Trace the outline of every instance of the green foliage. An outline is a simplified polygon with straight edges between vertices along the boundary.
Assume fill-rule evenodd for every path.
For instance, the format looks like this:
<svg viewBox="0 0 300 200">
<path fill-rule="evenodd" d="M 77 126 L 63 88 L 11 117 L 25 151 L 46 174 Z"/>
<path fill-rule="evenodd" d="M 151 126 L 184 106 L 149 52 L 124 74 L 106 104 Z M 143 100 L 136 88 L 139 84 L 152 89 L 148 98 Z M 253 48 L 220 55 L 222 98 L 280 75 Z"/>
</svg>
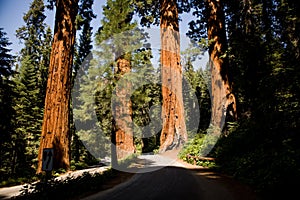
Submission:
<svg viewBox="0 0 300 200">
<path fill-rule="evenodd" d="M 159 25 L 160 23 L 160 15 L 161 1 L 153 0 L 132 0 L 132 4 L 134 7 L 135 13 L 137 13 L 140 18 L 140 23 L 142 26 L 151 27 L 151 25 Z M 176 2 L 178 6 L 178 10 L 179 14 L 190 11 L 192 6 L 195 2 L 194 2 L 190 0 L 178 0 Z"/>
<path fill-rule="evenodd" d="M 159 16 L 160 9 L 159 11 L 160 5 L 160 1 L 146 0 L 133 0 L 133 4 L 135 9 L 135 12 L 138 13 L 138 14 L 141 19 L 141 25 L 143 26 L 150 27 L 151 25 L 152 24 L 159 25 Z"/>
<path fill-rule="evenodd" d="M 185 161 L 189 161 L 187 159 L 187 156 L 188 154 L 192 156 L 198 156 L 200 151 L 200 148 L 203 143 L 204 139 L 204 133 L 200 134 L 198 134 L 193 138 L 188 141 L 185 145 L 181 152 L 180 151 L 179 157 Z"/>
<path fill-rule="evenodd" d="M 91 52 L 93 46 L 92 45 L 92 32 L 93 28 L 91 26 L 91 22 L 96 16 L 93 12 L 92 8 L 94 0 L 81 0 L 79 3 L 79 8 L 77 20 L 77 31 L 81 33 L 79 35 L 79 39 L 76 43 L 76 49 L 73 73 L 73 82 L 77 74 L 80 67 L 84 71 L 86 70 L 89 64 L 89 61 L 84 61 L 88 58 L 87 57 Z"/>
<path fill-rule="evenodd" d="M 96 16 L 93 12 L 92 8 L 94 1 L 92 0 L 80 0 L 79 3 L 79 8 L 78 15 L 76 19 L 76 28 L 79 35 L 79 39 L 76 42 L 75 46 L 74 61 L 72 79 L 72 86 L 73 90 L 72 95 L 72 101 L 71 107 L 77 109 L 79 92 L 79 86 L 82 81 L 83 76 L 88 68 L 90 64 L 92 58 L 91 53 L 93 45 L 92 44 L 92 37 L 93 29 L 91 26 L 91 22 Z M 76 132 L 76 129 L 73 118 L 73 109 L 70 114 L 71 118 L 71 133 L 72 137 L 71 144 L 71 169 L 81 169 L 85 168 L 89 165 L 95 164 L 98 162 L 96 158 L 87 150 L 84 143 L 80 139 L 80 138 Z M 75 85 L 75 80 L 77 82 Z"/>
<path fill-rule="evenodd" d="M 204 151 L 208 142 L 209 144 L 211 141 L 209 137 L 206 132 L 202 132 L 197 134 L 185 144 L 183 148 L 180 152 L 178 156 L 179 156 L 179 158 L 188 163 L 195 165 L 212 168 L 216 168 L 216 164 L 215 164 L 214 160 L 210 160 L 202 156 L 203 149 Z"/>
<path fill-rule="evenodd" d="M 31 3 L 29 11 L 23 17 L 25 24 L 17 30 L 17 36 L 25 46 L 21 51 L 18 59 L 19 63 L 16 67 L 16 72 L 13 77 L 9 77 L 9 81 L 13 87 L 8 91 L 5 101 L 10 104 L 11 109 L 8 114 L 9 119 L 6 126 L 11 126 L 9 141 L 3 140 L 3 146 L 7 148 L 5 153 L 3 153 L 3 163 L 7 163 L 5 167 L 1 166 L 1 172 L 2 170 L 1 179 L 7 179 L 7 176 L 18 182 L 18 178 L 30 179 L 35 172 L 35 166 L 37 162 L 37 153 L 42 122 L 48 67 L 51 48 L 51 30 L 46 25 L 44 21 L 46 17 L 44 14 L 45 8 L 42 0 L 35 0 Z M 11 58 L 4 58 L 6 63 L 12 62 Z M 3 51 L 3 58 L 10 51 Z M 12 69 L 6 67 L 6 75 Z"/>
<path fill-rule="evenodd" d="M 21 68 L 19 73 L 15 80 L 16 85 L 15 89 L 15 93 L 19 95 L 15 98 L 15 105 L 14 107 L 16 116 L 15 121 L 15 131 L 17 137 L 15 141 L 18 147 L 16 150 L 17 162 L 15 168 L 19 170 L 25 170 L 26 171 L 32 164 L 36 164 L 38 151 L 40 133 L 41 129 L 43 112 L 41 111 L 39 99 L 40 89 L 37 85 L 37 81 L 36 70 L 34 65 L 29 55 L 23 57 L 21 64 Z M 20 171 L 16 173 L 21 173 Z"/>
<path fill-rule="evenodd" d="M 125 38 L 124 32 L 132 30 L 137 27 L 137 23 L 132 23 L 133 15 L 133 9 L 131 5 L 132 1 L 130 0 L 126 0 L 122 1 L 118 0 L 108 0 L 106 5 L 103 9 L 103 15 L 105 16 L 101 21 L 102 27 L 100 27 L 96 36 L 96 41 L 99 46 L 102 42 L 107 40 L 113 37 L 115 41 L 113 47 L 114 47 L 113 52 L 118 53 L 131 52 L 127 50 L 134 49 L 130 46 L 135 44 L 133 38 Z M 117 37 L 118 33 L 121 38 Z M 127 47 L 126 45 L 127 42 Z"/>
<path fill-rule="evenodd" d="M 11 49 L 9 49 L 9 47 L 12 43 L 9 42 L 9 40 L 6 35 L 7 35 L 6 32 L 4 32 L 3 28 L 0 28 L 0 57 L 0 80 L 3 81 L 4 78 L 7 78 L 13 74 L 12 66 L 14 61 L 14 55 L 13 57 L 10 53 Z M 3 84 L 2 82 L 0 83 Z"/>
<path fill-rule="evenodd" d="M 197 127 L 196 133 L 202 130 L 206 130 L 209 126 L 210 120 L 211 106 L 209 90 L 210 81 L 209 77 L 209 73 L 205 66 L 193 66 L 192 62 L 199 58 L 204 52 L 204 47 L 199 47 L 201 46 L 195 44 L 191 44 L 189 48 L 185 51 L 180 54 L 182 54 L 183 72 L 184 77 L 183 86 L 183 93 L 185 105 L 186 121 L 187 127 Z M 198 105 L 200 112 L 199 120 L 195 120 L 193 115 L 194 109 L 197 108 L 193 105 Z M 193 68 L 195 67 L 199 68 L 196 70 Z"/>
<path fill-rule="evenodd" d="M 12 158 L 11 154 L 13 149 L 12 138 L 13 140 L 14 134 L 13 125 L 11 119 L 14 113 L 13 106 L 13 98 L 14 94 L 13 89 L 14 85 L 12 81 L 10 80 L 14 72 L 12 69 L 12 66 L 14 62 L 14 57 L 10 53 L 9 45 L 11 44 L 6 36 L 6 34 L 2 28 L 0 28 L 0 114 L 1 112 L 0 129 L 1 136 L 0 145 L 0 181 L 7 180 L 8 176 L 10 176 L 12 172 Z"/>
<path fill-rule="evenodd" d="M 294 194 L 295 185 L 293 183 L 298 180 L 300 176 L 299 165 L 299 161 L 300 151 L 296 144 L 299 138 L 296 133 L 296 129 L 270 129 L 270 127 L 266 127 L 252 120 L 241 121 L 235 128 L 232 128 L 228 136 L 221 139 L 216 146 L 214 153 L 218 164 L 225 172 L 233 175 L 237 178 L 242 180 L 254 186 L 260 192 L 268 197 L 285 195 L 281 192 L 288 194 Z"/>
<path fill-rule="evenodd" d="M 135 84 L 146 82 L 144 85 L 134 91 L 131 97 L 132 105 L 132 114 L 134 125 L 134 134 L 136 138 L 141 144 L 143 153 L 151 152 L 159 147 L 159 138 L 160 134 L 157 128 L 161 123 L 160 117 L 161 113 L 160 107 L 161 103 L 161 86 L 154 84 L 148 84 L 156 81 L 158 82 L 158 77 L 155 75 L 151 65 L 144 65 L 139 64 L 137 69 L 135 79 L 133 80 Z M 135 55 L 143 57 L 143 53 L 150 53 L 146 51 Z M 134 59 L 134 62 L 143 60 L 141 59 Z M 148 63 L 150 61 L 147 59 Z"/>
</svg>

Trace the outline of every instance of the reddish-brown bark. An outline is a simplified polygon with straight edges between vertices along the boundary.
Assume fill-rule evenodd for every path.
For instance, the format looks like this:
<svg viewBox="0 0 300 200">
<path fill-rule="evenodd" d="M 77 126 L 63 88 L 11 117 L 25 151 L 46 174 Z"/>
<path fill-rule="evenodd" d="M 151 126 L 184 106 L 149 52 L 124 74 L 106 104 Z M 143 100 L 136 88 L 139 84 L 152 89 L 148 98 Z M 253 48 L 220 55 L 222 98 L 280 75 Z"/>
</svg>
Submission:
<svg viewBox="0 0 300 200">
<path fill-rule="evenodd" d="M 207 0 L 207 9 L 209 14 L 207 27 L 208 29 L 208 38 L 211 43 L 209 47 L 209 52 L 211 65 L 211 85 L 212 107 L 212 125 L 216 126 L 221 128 L 225 116 L 224 114 L 226 111 L 229 104 L 231 104 L 234 110 L 234 115 L 236 118 L 236 104 L 234 95 L 232 93 L 230 84 L 228 78 L 228 66 L 225 58 L 223 57 L 225 53 L 226 45 L 226 38 L 224 12 L 222 2 L 221 0 Z"/>
<path fill-rule="evenodd" d="M 56 0 L 56 11 L 54 35 L 50 59 L 49 72 L 47 84 L 44 115 L 38 158 L 38 164 L 37 173 L 41 173 L 42 169 L 42 153 L 44 148 L 54 148 L 54 161 L 53 165 L 54 169 L 62 168 L 68 170 L 70 166 L 70 155 L 69 148 L 70 138 L 69 131 L 70 133 L 69 121 L 70 105 L 71 83 L 71 74 L 73 59 L 73 54 L 75 38 L 75 20 L 78 8 L 78 0 Z"/>
<path fill-rule="evenodd" d="M 118 160 L 123 159 L 127 157 L 135 152 L 133 137 L 132 122 L 132 104 L 130 100 L 130 90 L 131 86 L 129 82 L 125 81 L 118 82 L 125 74 L 131 72 L 131 65 L 130 61 L 124 58 L 119 58 L 117 61 L 117 65 L 114 72 L 116 77 L 117 85 L 115 93 L 116 97 L 115 105 L 113 105 L 114 118 L 115 122 L 115 126 L 114 131 L 115 129 L 115 135 L 116 155 Z"/>
<path fill-rule="evenodd" d="M 160 153 L 175 147 L 177 148 L 187 140 L 186 126 L 185 123 L 182 90 L 182 68 L 180 64 L 180 37 L 179 32 L 178 9 L 176 0 L 161 0 L 161 15 L 160 19 L 161 39 L 161 64 L 162 86 L 163 107 L 162 111 L 163 125 L 160 141 Z"/>
</svg>

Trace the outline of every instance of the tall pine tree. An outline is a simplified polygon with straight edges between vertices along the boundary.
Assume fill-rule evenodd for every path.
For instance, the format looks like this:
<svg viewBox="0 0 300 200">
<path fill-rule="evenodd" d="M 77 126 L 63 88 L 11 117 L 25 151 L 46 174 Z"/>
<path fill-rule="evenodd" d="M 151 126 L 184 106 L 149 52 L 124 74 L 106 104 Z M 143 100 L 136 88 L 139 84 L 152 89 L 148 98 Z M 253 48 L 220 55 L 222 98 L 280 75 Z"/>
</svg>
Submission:
<svg viewBox="0 0 300 200">
<path fill-rule="evenodd" d="M 45 8 L 43 0 L 35 0 L 31 3 L 29 11 L 23 17 L 25 25 L 17 30 L 17 37 L 23 42 L 24 46 L 21 50 L 19 59 L 20 61 L 20 67 L 17 75 L 14 80 L 16 84 L 15 91 L 17 95 L 15 99 L 15 106 L 14 106 L 16 114 L 15 119 L 15 130 L 18 137 L 18 151 L 16 152 L 17 168 L 27 171 L 23 169 L 29 169 L 33 170 L 30 166 L 36 166 L 37 162 L 38 146 L 42 123 L 43 114 L 46 83 L 50 52 L 51 48 L 51 31 L 45 22 Z"/>
<path fill-rule="evenodd" d="M 79 89 L 78 87 L 82 81 L 82 77 L 86 72 L 92 58 L 92 54 L 91 53 L 93 45 L 92 44 L 92 39 L 93 27 L 91 27 L 91 21 L 97 16 L 93 12 L 92 7 L 95 0 L 79 0 L 79 9 L 78 14 L 76 20 L 77 29 L 77 33 L 79 33 L 79 39 L 76 41 L 75 48 L 74 62 L 72 80 L 72 85 L 73 89 L 72 94 L 72 103 L 73 101 L 71 112 L 71 131 L 72 139 L 71 144 L 72 152 L 71 156 L 75 163 L 80 163 L 78 162 L 83 161 L 89 165 L 93 160 L 89 152 L 85 149 L 76 132 L 76 129 L 73 118 L 73 109 L 76 109 L 73 104 L 78 105 L 78 93 Z M 81 73 L 78 74 L 79 69 Z M 77 82 L 75 85 L 75 81 Z"/>
<path fill-rule="evenodd" d="M 1 137 L 0 144 L 0 180 L 4 180 L 11 176 L 13 169 L 12 161 L 14 129 L 13 131 L 12 117 L 14 116 L 13 103 L 12 104 L 14 94 L 13 91 L 14 83 L 10 80 L 14 72 L 12 69 L 12 66 L 14 62 L 14 56 L 10 54 L 11 50 L 9 47 L 11 44 L 4 31 L 3 28 L 0 28 L 0 111 L 1 115 L 0 126 Z"/>
<path fill-rule="evenodd" d="M 76 54 L 74 60 L 74 77 L 76 77 L 79 67 L 84 72 L 89 65 L 89 62 L 82 63 L 85 61 L 87 61 L 87 57 L 91 52 L 93 46 L 92 43 L 92 35 L 93 27 L 91 27 L 91 22 L 96 16 L 93 12 L 92 8 L 94 1 L 95 0 L 81 0 L 79 3 L 79 9 L 77 19 L 76 21 L 77 25 L 77 30 L 79 33 L 79 39 L 77 43 L 76 41 Z"/>
</svg>

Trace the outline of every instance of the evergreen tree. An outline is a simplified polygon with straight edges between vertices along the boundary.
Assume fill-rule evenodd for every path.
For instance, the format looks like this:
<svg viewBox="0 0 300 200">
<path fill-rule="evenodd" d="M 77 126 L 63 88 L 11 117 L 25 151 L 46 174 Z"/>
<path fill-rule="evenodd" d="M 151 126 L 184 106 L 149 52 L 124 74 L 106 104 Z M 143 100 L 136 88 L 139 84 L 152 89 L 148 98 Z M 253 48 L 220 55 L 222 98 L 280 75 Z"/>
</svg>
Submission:
<svg viewBox="0 0 300 200">
<path fill-rule="evenodd" d="M 43 110 L 40 106 L 39 98 L 40 96 L 40 88 L 37 87 L 38 78 L 36 75 L 36 69 L 29 55 L 22 58 L 20 71 L 14 80 L 16 85 L 15 90 L 16 95 L 14 108 L 16 113 L 15 124 L 15 131 L 17 136 L 16 143 L 16 163 L 15 168 L 21 171 L 16 171 L 20 175 L 29 171 L 30 173 L 27 175 L 34 173 L 35 170 L 31 169 L 32 165 L 35 164 L 36 166 L 36 159 L 41 128 Z M 30 169 L 34 171 L 30 172 Z"/>
<path fill-rule="evenodd" d="M 51 47 L 51 43 L 52 37 L 50 28 L 45 22 L 46 17 L 44 13 L 45 11 L 45 6 L 43 0 L 33 0 L 28 11 L 23 18 L 25 24 L 17 30 L 17 36 L 23 43 L 25 47 L 21 50 L 20 59 L 22 62 L 22 58 L 29 54 L 34 65 L 35 65 L 37 77 L 38 77 L 37 86 L 41 89 L 40 102 L 42 109 L 44 104 L 46 84 Z"/>
<path fill-rule="evenodd" d="M 155 83 L 160 83 L 160 76 L 157 76 L 159 69 L 154 69 L 150 60 L 152 57 L 151 49 L 143 48 L 136 52 L 133 56 L 132 63 L 134 74 L 133 84 L 145 83 L 145 85 L 135 89 L 131 97 L 132 105 L 132 116 L 134 124 L 134 128 L 135 142 L 136 145 L 142 145 L 141 151 L 144 153 L 148 153 L 159 148 L 160 141 L 161 123 L 162 125 L 161 116 L 161 103 L 162 99 L 161 94 L 161 85 Z"/>
<path fill-rule="evenodd" d="M 193 61 L 194 61 L 203 53 L 204 48 L 199 47 L 199 45 L 191 44 L 185 51 L 181 53 L 182 57 L 183 73 L 185 79 L 183 83 L 183 91 L 186 115 L 187 127 L 192 127 L 199 128 L 195 131 L 199 134 L 200 130 L 205 131 L 209 127 L 211 111 L 211 106 L 209 90 L 209 85 L 210 81 L 209 76 L 209 70 L 204 68 L 204 66 L 196 66 L 200 69 L 194 69 Z M 194 116 L 189 116 L 189 113 L 191 113 L 191 109 L 196 109 L 195 104 L 199 105 L 200 113 L 200 120 L 194 119 Z M 195 96 L 197 98 L 197 102 L 194 101 Z M 195 124 L 195 123 L 199 121 L 199 124 Z"/>
<path fill-rule="evenodd" d="M 1 112 L 0 129 L 1 136 L 0 145 L 0 181 L 7 179 L 13 172 L 12 167 L 12 157 L 13 145 L 12 141 L 14 136 L 14 133 L 12 121 L 12 117 L 14 112 L 12 102 L 14 94 L 13 89 L 14 86 L 11 78 L 14 72 L 12 69 L 12 66 L 14 62 L 14 56 L 11 55 L 9 47 L 10 43 L 3 29 L 4 28 L 0 28 L 0 114 Z"/>
<path fill-rule="evenodd" d="M 87 66 L 89 66 L 89 62 L 83 63 L 87 58 L 87 57 L 91 52 L 93 46 L 92 45 L 92 32 L 93 28 L 91 26 L 91 22 L 96 16 L 93 12 L 92 7 L 94 0 L 81 0 L 79 3 L 79 10 L 77 18 L 77 30 L 80 32 L 79 37 L 79 43 L 76 43 L 76 54 L 74 64 L 74 77 L 76 77 L 79 68 L 81 67 L 83 72 L 84 71 L 86 70 Z"/>
<path fill-rule="evenodd" d="M 92 52 L 92 32 L 93 28 L 91 26 L 91 21 L 97 16 L 93 12 L 92 8 L 94 0 L 80 0 L 79 3 L 79 9 L 77 19 L 76 21 L 77 25 L 77 32 L 79 32 L 79 40 L 76 41 L 75 48 L 74 63 L 72 81 L 72 88 L 76 79 L 77 82 L 75 86 L 79 86 L 82 78 L 81 76 L 86 73 L 92 57 L 91 50 Z M 74 106 L 71 112 L 71 128 L 72 134 L 71 148 L 72 153 L 71 155 L 76 164 L 83 160 L 86 163 L 91 163 L 92 159 L 90 154 L 84 147 L 82 143 L 79 139 L 79 137 L 76 133 L 76 128 L 73 121 L 73 112 Z M 72 96 L 72 100 L 73 104 L 78 105 L 77 99 L 78 95 L 78 88 L 73 88 Z M 79 68 L 82 73 L 78 74 Z M 81 156 L 85 154 L 87 156 Z"/>
<path fill-rule="evenodd" d="M 42 123 L 47 74 L 51 45 L 51 31 L 44 21 L 46 17 L 44 13 L 45 7 L 42 0 L 35 0 L 31 3 L 29 11 L 23 17 L 25 25 L 17 30 L 17 37 L 24 43 L 25 47 L 21 49 L 20 58 L 20 68 L 18 74 L 14 79 L 16 84 L 15 91 L 16 95 L 14 106 L 16 114 L 15 119 L 15 129 L 18 139 L 16 157 L 16 168 L 21 169 L 25 174 L 29 170 L 34 170 L 31 166 L 36 166 L 37 160 L 38 146 Z"/>
<path fill-rule="evenodd" d="M 52 31 L 49 25 L 46 29 L 42 43 L 43 47 L 41 47 L 40 51 L 41 55 L 41 59 L 39 67 L 40 69 L 39 81 L 40 93 L 42 94 L 40 98 L 41 107 L 44 109 L 44 105 L 46 93 L 47 81 L 48 76 L 48 72 L 50 61 L 51 48 L 52 40 Z"/>
<path fill-rule="evenodd" d="M 7 79 L 13 74 L 12 65 L 15 57 L 10 54 L 11 49 L 7 48 L 12 44 L 9 42 L 9 40 L 6 35 L 7 35 L 6 32 L 4 32 L 3 28 L 0 28 L 0 39 L 1 37 L 0 44 L 1 44 L 0 53 L 1 58 L 0 63 L 0 77 L 1 83 L 2 85 L 5 78 Z"/>
</svg>

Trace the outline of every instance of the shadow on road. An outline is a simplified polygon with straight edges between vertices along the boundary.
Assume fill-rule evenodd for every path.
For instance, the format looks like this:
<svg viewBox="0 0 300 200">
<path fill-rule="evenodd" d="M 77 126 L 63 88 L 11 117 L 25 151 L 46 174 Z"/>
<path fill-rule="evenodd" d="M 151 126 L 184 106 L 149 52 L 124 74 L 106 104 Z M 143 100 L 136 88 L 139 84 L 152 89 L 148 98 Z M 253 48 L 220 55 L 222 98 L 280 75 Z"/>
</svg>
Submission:
<svg viewBox="0 0 300 200">
<path fill-rule="evenodd" d="M 215 172 L 214 170 L 206 168 L 202 168 L 204 169 L 190 169 L 190 172 L 196 177 L 200 180 L 205 178 L 205 181 L 200 181 L 200 187 L 205 188 L 210 189 L 210 185 L 220 190 L 226 190 L 231 194 L 233 199 L 238 200 L 256 200 L 261 199 L 250 186 L 240 182 L 229 176 Z M 206 185 L 202 184 L 205 183 Z"/>
<path fill-rule="evenodd" d="M 148 173 L 136 173 L 127 181 L 121 184 L 115 186 L 110 189 L 84 198 L 86 200 L 92 199 L 96 200 L 125 200 L 129 199 L 134 200 L 147 199 L 164 200 L 168 199 L 177 200 L 197 200 L 195 199 L 208 200 L 253 200 L 258 199 L 252 190 L 248 187 L 232 179 L 232 178 L 221 175 L 208 169 L 187 169 L 182 167 L 172 166 L 155 166 L 142 169 Z"/>
</svg>

